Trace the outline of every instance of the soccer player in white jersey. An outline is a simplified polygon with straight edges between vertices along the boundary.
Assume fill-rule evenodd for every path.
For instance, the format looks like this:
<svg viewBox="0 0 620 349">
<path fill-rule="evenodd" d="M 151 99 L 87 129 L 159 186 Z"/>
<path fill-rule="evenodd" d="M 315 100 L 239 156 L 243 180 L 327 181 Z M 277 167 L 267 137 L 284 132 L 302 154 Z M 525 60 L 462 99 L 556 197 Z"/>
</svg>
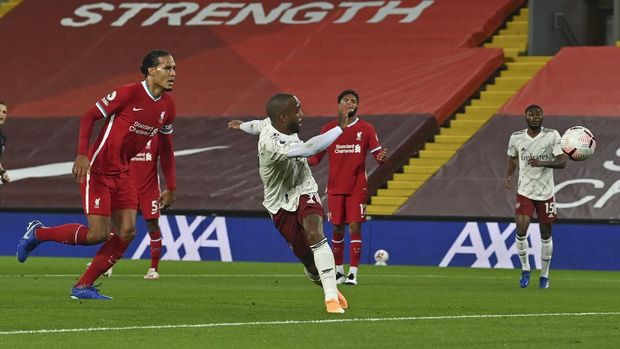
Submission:
<svg viewBox="0 0 620 349">
<path fill-rule="evenodd" d="M 240 129 L 248 133 L 255 134 L 259 133 L 258 151 L 259 161 L 259 173 L 264 185 L 264 206 L 269 212 L 276 227 L 291 247 L 294 253 L 304 264 L 307 275 L 314 281 L 322 285 L 327 313 L 343 313 L 348 306 L 346 299 L 338 290 L 336 284 L 334 256 L 323 232 L 323 220 L 324 214 L 318 193 L 318 186 L 312 174 L 306 158 L 324 150 L 342 134 L 348 123 L 348 117 L 344 118 L 339 124 L 328 131 L 305 142 L 301 141 L 298 136 L 303 115 L 299 99 L 291 94 L 276 94 L 267 102 L 266 109 L 268 119 L 243 123 L 237 120 L 231 121 L 228 126 L 232 129 Z"/>
<path fill-rule="evenodd" d="M 542 249 L 541 253 L 542 265 L 539 281 L 539 288 L 549 288 L 549 268 L 553 250 L 552 233 L 552 225 L 557 219 L 557 210 L 555 205 L 553 169 L 562 169 L 566 167 L 566 159 L 561 149 L 559 133 L 555 130 L 542 127 L 543 119 L 543 109 L 537 105 L 529 105 L 524 112 L 528 128 L 513 133 L 510 138 L 508 148 L 508 161 L 505 185 L 508 189 L 512 189 L 512 175 L 518 164 L 519 174 L 515 213 L 517 230 L 516 245 L 522 268 L 520 283 L 521 288 L 528 287 L 530 280 L 530 268 L 528 256 L 528 250 L 527 231 L 535 209 L 540 225 Z"/>
</svg>

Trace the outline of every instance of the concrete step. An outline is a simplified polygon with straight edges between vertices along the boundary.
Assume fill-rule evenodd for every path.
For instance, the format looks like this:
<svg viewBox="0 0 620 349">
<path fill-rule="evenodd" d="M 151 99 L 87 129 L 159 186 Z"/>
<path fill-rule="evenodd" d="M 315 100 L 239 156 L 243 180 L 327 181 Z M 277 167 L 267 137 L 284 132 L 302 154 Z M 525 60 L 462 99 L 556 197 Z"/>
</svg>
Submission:
<svg viewBox="0 0 620 349">
<path fill-rule="evenodd" d="M 390 215 L 394 214 L 399 207 L 394 205 L 395 206 L 389 205 L 391 206 L 375 205 L 370 205 L 366 207 L 366 215 Z"/>
<path fill-rule="evenodd" d="M 407 189 L 378 189 L 377 194 L 377 196 L 394 197 L 404 197 L 408 198 L 409 197 L 413 194 L 413 190 Z"/>
<path fill-rule="evenodd" d="M 386 189 L 394 189 L 409 190 L 413 191 L 418 189 L 421 185 L 423 181 L 395 181 L 391 180 L 393 181 L 388 181 L 388 188 Z"/>
<path fill-rule="evenodd" d="M 448 150 L 455 151 L 459 148 L 460 148 L 461 144 L 455 143 L 448 143 L 436 142 L 432 143 L 428 141 L 425 145 L 425 149 L 428 150 Z"/>
<path fill-rule="evenodd" d="M 399 207 L 407 201 L 408 197 L 391 197 L 375 196 L 371 198 L 371 205 L 390 206 L 395 206 Z"/>
<path fill-rule="evenodd" d="M 464 143 L 472 136 L 468 135 L 449 135 L 441 134 L 434 137 L 437 142 L 451 143 L 450 142 L 463 144 Z"/>
</svg>

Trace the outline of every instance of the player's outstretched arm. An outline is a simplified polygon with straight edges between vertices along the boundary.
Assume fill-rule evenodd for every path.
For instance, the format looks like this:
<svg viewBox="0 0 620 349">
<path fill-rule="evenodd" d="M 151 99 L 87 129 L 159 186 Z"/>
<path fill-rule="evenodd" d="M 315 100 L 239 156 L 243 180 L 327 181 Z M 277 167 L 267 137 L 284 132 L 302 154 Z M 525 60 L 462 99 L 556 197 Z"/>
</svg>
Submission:
<svg viewBox="0 0 620 349">
<path fill-rule="evenodd" d="M 287 156 L 288 158 L 297 157 L 309 157 L 323 151 L 337 139 L 343 132 L 342 128 L 338 126 L 320 135 L 313 137 L 304 143 L 300 143 L 296 144 L 288 151 Z"/>
<path fill-rule="evenodd" d="M 246 122 L 239 120 L 233 120 L 229 121 L 227 125 L 229 129 L 237 130 L 241 130 L 249 134 L 255 135 L 259 135 L 263 128 L 270 123 L 270 118 L 265 118 L 267 119 L 246 121 Z"/>
</svg>

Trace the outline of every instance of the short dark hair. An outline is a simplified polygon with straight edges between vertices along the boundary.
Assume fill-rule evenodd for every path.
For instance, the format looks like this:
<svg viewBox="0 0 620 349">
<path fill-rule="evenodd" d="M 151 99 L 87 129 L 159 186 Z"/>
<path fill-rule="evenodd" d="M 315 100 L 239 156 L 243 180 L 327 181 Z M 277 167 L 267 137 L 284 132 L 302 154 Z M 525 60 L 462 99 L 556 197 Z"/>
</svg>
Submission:
<svg viewBox="0 0 620 349">
<path fill-rule="evenodd" d="M 355 91 L 351 89 L 350 89 L 342 91 L 338 96 L 338 98 L 337 103 L 339 104 L 341 102 L 342 98 L 348 94 L 351 94 L 355 96 L 357 100 L 357 103 L 359 103 L 360 99 L 358 93 Z"/>
<path fill-rule="evenodd" d="M 0 104 L 7 106 L 7 103 L 2 100 L 0 100 Z"/>
<path fill-rule="evenodd" d="M 530 110 L 537 109 L 539 109 L 544 115 L 544 112 L 541 106 L 534 104 L 530 104 L 532 105 L 528 105 L 525 110 L 525 114 L 527 114 Z"/>
<path fill-rule="evenodd" d="M 143 73 L 145 77 L 148 75 L 148 69 L 152 67 L 155 67 L 160 64 L 159 58 L 162 57 L 168 56 L 171 54 L 166 51 L 162 50 L 153 50 L 146 55 L 143 60 L 140 69 L 142 73 Z"/>
<path fill-rule="evenodd" d="M 278 93 L 270 98 L 266 105 L 265 110 L 269 118 L 273 121 L 275 121 L 279 115 L 280 115 L 288 108 L 290 103 L 295 97 L 291 94 L 282 93 Z"/>
</svg>

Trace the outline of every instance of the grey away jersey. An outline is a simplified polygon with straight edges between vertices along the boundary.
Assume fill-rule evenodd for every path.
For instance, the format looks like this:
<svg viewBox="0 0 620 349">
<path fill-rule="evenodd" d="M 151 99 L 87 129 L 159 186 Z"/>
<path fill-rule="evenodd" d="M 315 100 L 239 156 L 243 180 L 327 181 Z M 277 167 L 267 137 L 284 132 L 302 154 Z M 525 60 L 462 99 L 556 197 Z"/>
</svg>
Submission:
<svg viewBox="0 0 620 349">
<path fill-rule="evenodd" d="M 510 137 L 507 154 L 512 157 L 519 157 L 519 169 L 518 194 L 529 198 L 533 200 L 544 201 L 554 196 L 554 188 L 553 169 L 544 167 L 532 167 L 528 164 L 528 160 L 532 158 L 544 161 L 552 161 L 558 155 L 562 154 L 560 136 L 556 130 L 542 127 L 540 132 L 537 136 L 533 138 L 528 135 L 527 129 L 514 132 Z"/>
</svg>

